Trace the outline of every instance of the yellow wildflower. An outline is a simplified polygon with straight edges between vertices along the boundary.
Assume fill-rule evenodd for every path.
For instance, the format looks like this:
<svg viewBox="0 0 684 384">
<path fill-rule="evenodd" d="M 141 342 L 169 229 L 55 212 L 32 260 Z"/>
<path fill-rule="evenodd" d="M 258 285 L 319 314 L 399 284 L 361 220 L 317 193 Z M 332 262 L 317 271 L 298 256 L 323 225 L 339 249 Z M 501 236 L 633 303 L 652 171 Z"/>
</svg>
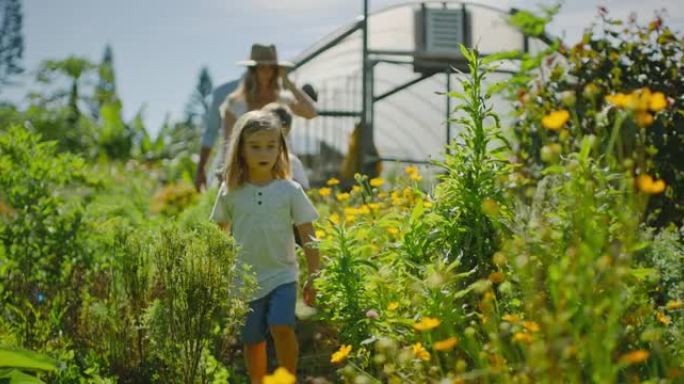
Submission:
<svg viewBox="0 0 684 384">
<path fill-rule="evenodd" d="M 666 305 L 666 309 L 669 310 L 676 310 L 682 308 L 684 305 L 682 302 L 683 301 L 675 300 L 677 301 L 670 300 Z"/>
<path fill-rule="evenodd" d="M 536 322 L 532 321 L 524 321 L 522 324 L 524 328 L 531 332 L 538 332 L 540 329 L 539 325 Z"/>
<path fill-rule="evenodd" d="M 546 115 L 542 118 L 542 124 L 546 129 L 553 130 L 560 130 L 566 123 L 569 119 L 570 115 L 567 110 L 558 110 L 550 113 Z"/>
<path fill-rule="evenodd" d="M 521 319 L 521 317 L 519 315 L 515 314 L 506 314 L 502 316 L 502 320 L 512 323 L 518 323 Z"/>
<path fill-rule="evenodd" d="M 346 359 L 347 357 L 350 353 L 352 349 L 352 345 L 342 345 L 338 350 L 332 354 L 330 362 L 333 363 L 339 363 Z"/>
<path fill-rule="evenodd" d="M 322 197 L 326 197 L 330 195 L 332 191 L 331 188 L 323 187 L 318 190 L 319 195 Z"/>
<path fill-rule="evenodd" d="M 381 199 L 385 199 L 388 195 L 388 193 L 384 191 L 382 191 L 378 193 L 378 198 Z"/>
<path fill-rule="evenodd" d="M 353 186 L 352 187 L 351 192 L 353 193 L 357 193 L 361 192 L 362 189 L 361 188 L 359 185 L 355 185 Z"/>
<path fill-rule="evenodd" d="M 315 237 L 318 239 L 324 239 L 326 236 L 327 235 L 325 231 L 323 230 L 316 230 L 315 233 Z"/>
<path fill-rule="evenodd" d="M 420 321 L 414 324 L 413 323 L 413 328 L 419 331 L 424 331 L 433 329 L 437 327 L 438 327 L 441 322 L 439 319 L 428 317 L 423 317 Z"/>
<path fill-rule="evenodd" d="M 617 93 L 615 94 L 608 95 L 604 98 L 608 103 L 619 108 L 625 108 L 629 105 L 631 104 L 631 96 L 626 94 L 621 93 Z"/>
<path fill-rule="evenodd" d="M 380 204 L 378 203 L 369 203 L 368 206 L 372 211 L 378 211 L 380 208 Z"/>
<path fill-rule="evenodd" d="M 638 111 L 644 111 L 648 109 L 650 103 L 651 95 L 651 91 L 647 88 L 638 89 L 633 91 L 629 98 L 628 103 L 628 108 Z"/>
<path fill-rule="evenodd" d="M 395 311 L 399 307 L 399 303 L 397 302 L 390 302 L 387 307 L 387 310 L 391 311 Z"/>
<path fill-rule="evenodd" d="M 379 187 L 383 185 L 384 183 L 384 179 L 380 178 L 372 178 L 369 183 L 373 187 Z"/>
<path fill-rule="evenodd" d="M 393 236 L 398 234 L 399 233 L 399 229 L 395 227 L 388 227 L 387 230 L 388 233 Z"/>
<path fill-rule="evenodd" d="M 664 109 L 668 106 L 668 103 L 666 98 L 664 94 L 660 92 L 656 92 L 651 95 L 651 97 L 649 101 L 649 109 L 654 112 L 658 112 Z"/>
<path fill-rule="evenodd" d="M 286 368 L 280 367 L 274 371 L 273 375 L 266 375 L 263 379 L 263 384 L 296 384 L 296 377 L 289 372 Z"/>
<path fill-rule="evenodd" d="M 406 167 L 405 168 L 404 170 L 406 174 L 410 176 L 411 175 L 420 173 L 419 172 L 418 167 L 414 165 L 410 165 Z"/>
<path fill-rule="evenodd" d="M 666 184 L 663 180 L 654 180 L 650 175 L 644 174 L 638 175 L 637 182 L 638 188 L 643 192 L 647 194 L 658 194 L 663 192 L 665 188 Z"/>
<path fill-rule="evenodd" d="M 337 193 L 336 195 L 336 199 L 341 202 L 349 200 L 351 194 L 344 192 L 341 193 Z"/>
<path fill-rule="evenodd" d="M 635 116 L 635 120 L 638 126 L 642 128 L 648 127 L 648 126 L 652 125 L 654 121 L 654 117 L 648 112 L 642 111 L 638 111 Z"/>
<path fill-rule="evenodd" d="M 527 344 L 531 343 L 533 339 L 532 336 L 526 333 L 518 332 L 516 332 L 513 337 L 512 340 L 515 342 L 523 343 Z"/>
<path fill-rule="evenodd" d="M 438 341 L 434 343 L 434 349 L 438 351 L 448 351 L 454 348 L 458 343 L 458 339 L 455 337 L 451 337 L 444 340 Z"/>
<path fill-rule="evenodd" d="M 340 218 L 338 214 L 334 213 L 330 216 L 330 220 L 333 224 L 338 225 L 340 224 Z"/>
<path fill-rule="evenodd" d="M 640 363 L 646 361 L 650 355 L 648 351 L 642 349 L 636 350 L 623 355 L 619 358 L 620 363 L 631 364 Z"/>
<path fill-rule="evenodd" d="M 421 360 L 426 361 L 430 360 L 430 356 L 429 352 L 423 347 L 423 345 L 419 342 L 412 345 L 412 349 L 413 353 L 417 358 Z"/>
<path fill-rule="evenodd" d="M 423 203 L 423 207 L 427 209 L 429 209 L 433 207 L 433 203 L 429 201 L 424 201 Z"/>
<path fill-rule="evenodd" d="M 336 178 L 332 177 L 325 183 L 329 186 L 335 186 L 339 184 L 340 182 L 341 181 Z"/>
<path fill-rule="evenodd" d="M 364 204 L 357 209 L 357 213 L 360 215 L 365 215 L 370 214 L 371 210 L 369 206 Z"/>
<path fill-rule="evenodd" d="M 663 312 L 659 311 L 657 312 L 656 313 L 656 317 L 659 322 L 665 325 L 667 325 L 671 324 L 671 320 L 669 316 L 665 315 Z"/>
</svg>

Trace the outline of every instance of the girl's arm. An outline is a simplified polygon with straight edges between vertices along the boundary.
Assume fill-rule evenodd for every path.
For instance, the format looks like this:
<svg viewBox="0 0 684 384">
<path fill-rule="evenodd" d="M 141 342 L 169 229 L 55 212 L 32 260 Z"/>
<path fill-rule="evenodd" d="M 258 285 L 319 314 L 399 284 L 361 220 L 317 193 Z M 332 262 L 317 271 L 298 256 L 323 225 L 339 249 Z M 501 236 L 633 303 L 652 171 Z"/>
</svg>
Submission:
<svg viewBox="0 0 684 384">
<path fill-rule="evenodd" d="M 308 276 L 304 286 L 304 300 L 307 305 L 313 305 L 315 301 L 315 289 L 313 283 L 316 276 L 319 270 L 320 259 L 319 252 L 314 241 L 315 237 L 315 233 L 312 223 L 308 222 L 297 226 L 300 237 L 302 239 L 305 256 L 307 260 Z"/>
</svg>

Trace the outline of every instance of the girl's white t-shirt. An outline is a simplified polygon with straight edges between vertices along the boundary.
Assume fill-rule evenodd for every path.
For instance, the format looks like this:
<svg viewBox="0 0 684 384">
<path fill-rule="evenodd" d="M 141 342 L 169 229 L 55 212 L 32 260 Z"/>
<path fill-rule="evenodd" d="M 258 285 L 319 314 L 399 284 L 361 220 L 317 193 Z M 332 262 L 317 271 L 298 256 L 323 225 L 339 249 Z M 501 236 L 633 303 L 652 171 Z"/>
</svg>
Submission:
<svg viewBox="0 0 684 384">
<path fill-rule="evenodd" d="M 249 300 L 255 300 L 263 297 L 280 285 L 298 281 L 298 266 L 295 250 L 293 224 L 298 225 L 316 220 L 318 215 L 314 207 L 299 184 L 290 180 L 277 179 L 264 186 L 258 186 L 247 182 L 235 190 L 229 191 L 225 183 L 221 184 L 211 215 L 211 220 L 220 223 L 230 223 L 233 235 L 239 247 L 238 263 L 248 264 L 257 277 L 258 289 Z"/>
</svg>

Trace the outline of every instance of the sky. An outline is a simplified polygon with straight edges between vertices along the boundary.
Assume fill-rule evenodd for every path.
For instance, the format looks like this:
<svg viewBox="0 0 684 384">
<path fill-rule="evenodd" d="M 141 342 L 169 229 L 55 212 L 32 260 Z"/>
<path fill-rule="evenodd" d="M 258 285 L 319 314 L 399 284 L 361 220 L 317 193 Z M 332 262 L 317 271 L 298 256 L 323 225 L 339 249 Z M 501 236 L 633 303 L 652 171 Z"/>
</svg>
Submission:
<svg viewBox="0 0 684 384">
<path fill-rule="evenodd" d="M 247 58 L 251 44 L 257 42 L 277 44 L 280 59 L 291 59 L 336 29 L 355 20 L 363 12 L 363 2 L 359 0 L 65 0 L 23 0 L 25 50 L 23 61 L 26 72 L 11 89 L 3 89 L 0 98 L 20 103 L 29 91 L 41 91 L 32 80 L 39 63 L 46 59 L 58 59 L 73 55 L 82 56 L 96 63 L 101 60 L 105 46 L 109 44 L 113 50 L 118 92 L 123 101 L 125 118 L 129 119 L 143 107 L 147 130 L 157 132 L 166 116 L 180 120 L 202 66 L 208 67 L 215 85 L 239 77 L 243 69 L 234 63 Z M 679 32 L 684 32 L 684 0 L 566 0 L 559 14 L 549 27 L 549 32 L 563 37 L 570 43 L 576 42 L 584 29 L 593 18 L 599 5 L 606 6 L 611 15 L 624 18 L 634 11 L 642 21 L 652 19 L 655 11 L 667 8 L 666 23 Z M 535 10 L 539 4 L 549 5 L 556 2 L 547 0 L 480 0 L 480 4 L 492 5 L 505 10 L 514 7 Z M 410 2 L 406 0 L 368 0 L 371 12 L 392 5 Z"/>
</svg>

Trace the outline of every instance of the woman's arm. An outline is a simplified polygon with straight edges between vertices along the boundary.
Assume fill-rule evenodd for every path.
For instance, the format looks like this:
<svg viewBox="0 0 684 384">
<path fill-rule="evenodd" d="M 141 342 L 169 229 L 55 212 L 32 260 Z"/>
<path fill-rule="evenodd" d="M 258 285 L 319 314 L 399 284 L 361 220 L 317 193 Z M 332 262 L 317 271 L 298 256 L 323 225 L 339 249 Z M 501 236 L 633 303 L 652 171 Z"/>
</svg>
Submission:
<svg viewBox="0 0 684 384">
<path fill-rule="evenodd" d="M 223 119 L 223 124 L 224 136 L 226 145 L 228 145 L 233 128 L 236 121 L 236 117 L 229 111 L 226 110 Z"/>
<path fill-rule="evenodd" d="M 284 88 L 289 91 L 294 95 L 295 99 L 289 106 L 294 114 L 307 119 L 311 119 L 317 116 L 317 114 L 313 100 L 304 92 L 295 85 L 287 76 L 285 68 L 280 68 L 280 74 Z"/>
</svg>

